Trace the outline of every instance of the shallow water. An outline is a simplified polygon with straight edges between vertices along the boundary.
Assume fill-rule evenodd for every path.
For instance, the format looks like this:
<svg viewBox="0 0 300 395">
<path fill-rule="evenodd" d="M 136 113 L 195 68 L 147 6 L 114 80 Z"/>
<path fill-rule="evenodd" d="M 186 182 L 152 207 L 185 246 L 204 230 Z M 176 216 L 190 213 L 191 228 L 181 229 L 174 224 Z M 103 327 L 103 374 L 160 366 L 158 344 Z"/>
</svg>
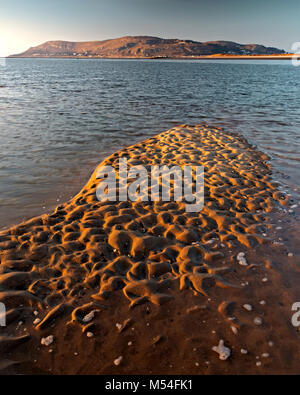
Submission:
<svg viewBox="0 0 300 395">
<path fill-rule="evenodd" d="M 293 67 L 290 61 L 207 61 L 111 60 L 35 59 L 8 59 L 5 67 L 0 67 L 0 228 L 48 211 L 80 190 L 97 164 L 109 154 L 118 149 L 156 134 L 177 124 L 206 122 L 242 134 L 251 142 L 271 156 L 275 176 L 289 185 L 296 201 L 300 199 L 298 187 L 300 172 L 300 67 Z"/>
</svg>

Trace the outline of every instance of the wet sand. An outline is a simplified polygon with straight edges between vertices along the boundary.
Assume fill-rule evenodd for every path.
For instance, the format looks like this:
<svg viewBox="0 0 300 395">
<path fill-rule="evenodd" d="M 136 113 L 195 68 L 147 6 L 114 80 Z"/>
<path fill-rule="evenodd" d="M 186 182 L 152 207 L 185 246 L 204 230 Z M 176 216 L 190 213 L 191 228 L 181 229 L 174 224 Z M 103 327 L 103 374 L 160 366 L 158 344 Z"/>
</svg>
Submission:
<svg viewBox="0 0 300 395">
<path fill-rule="evenodd" d="M 57 208 L 53 214 L 38 217 L 0 233 L 0 301 L 7 306 L 7 327 L 1 328 L 0 348 L 1 352 L 0 370 L 7 373 L 90 374 L 208 374 L 299 373 L 300 354 L 297 328 L 291 325 L 291 305 L 300 300 L 300 293 L 297 289 L 300 273 L 297 265 L 299 228 L 294 216 L 295 209 L 288 195 L 272 181 L 272 171 L 266 155 L 258 151 L 243 138 L 220 129 L 201 125 L 192 127 L 182 125 L 111 155 L 101 165 L 110 165 L 117 168 L 119 157 L 127 156 L 129 165 L 171 165 L 200 164 L 205 167 L 205 205 L 200 213 L 186 213 L 184 202 L 99 202 L 96 197 L 97 169 L 88 183 L 77 196 Z M 230 356 L 224 361 L 214 349 L 221 340 L 230 351 Z"/>
</svg>

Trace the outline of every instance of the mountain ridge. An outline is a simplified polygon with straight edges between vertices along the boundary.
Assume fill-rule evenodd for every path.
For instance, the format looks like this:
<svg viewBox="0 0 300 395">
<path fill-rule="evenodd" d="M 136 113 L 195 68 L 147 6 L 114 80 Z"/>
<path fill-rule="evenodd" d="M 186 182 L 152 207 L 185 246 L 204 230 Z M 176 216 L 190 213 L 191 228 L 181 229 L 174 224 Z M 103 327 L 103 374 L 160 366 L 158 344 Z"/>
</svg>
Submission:
<svg viewBox="0 0 300 395">
<path fill-rule="evenodd" d="M 278 55 L 285 54 L 284 50 L 273 47 L 268 47 L 257 44 L 241 44 L 231 41 L 220 40 L 214 41 L 200 42 L 192 40 L 170 39 L 165 39 L 153 36 L 125 36 L 120 38 L 101 40 L 103 41 L 67 41 L 61 40 L 47 41 L 37 46 L 31 47 L 27 50 L 19 54 L 11 55 L 8 57 L 88 57 L 111 58 L 146 58 L 159 57 L 166 58 L 170 57 L 175 58 L 206 56 L 219 54 L 222 55 Z"/>
</svg>

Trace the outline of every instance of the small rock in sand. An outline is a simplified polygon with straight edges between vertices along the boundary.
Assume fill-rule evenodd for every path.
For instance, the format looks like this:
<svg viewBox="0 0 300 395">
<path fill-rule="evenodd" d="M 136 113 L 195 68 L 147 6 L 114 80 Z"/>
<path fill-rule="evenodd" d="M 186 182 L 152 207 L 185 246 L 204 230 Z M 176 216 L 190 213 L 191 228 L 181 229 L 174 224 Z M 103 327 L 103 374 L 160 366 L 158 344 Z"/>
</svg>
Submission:
<svg viewBox="0 0 300 395">
<path fill-rule="evenodd" d="M 246 354 L 249 352 L 245 349 L 242 349 L 240 350 L 241 354 Z"/>
<path fill-rule="evenodd" d="M 254 319 L 254 323 L 255 325 L 260 326 L 262 323 L 262 318 L 258 317 L 255 317 Z"/>
<path fill-rule="evenodd" d="M 48 346 L 53 343 L 54 339 L 53 335 L 51 335 L 49 336 L 41 339 L 41 344 L 47 346 Z"/>
<path fill-rule="evenodd" d="M 41 319 L 37 318 L 33 321 L 34 326 L 35 325 L 38 325 L 41 321 Z"/>
<path fill-rule="evenodd" d="M 268 358 L 269 357 L 269 353 L 263 353 L 262 356 L 264 358 Z"/>
<path fill-rule="evenodd" d="M 233 332 L 236 336 L 238 334 L 238 330 L 235 326 L 231 326 L 232 333 Z"/>
<path fill-rule="evenodd" d="M 293 253 L 289 252 L 291 253 L 288 253 L 288 257 L 293 257 Z"/>
<path fill-rule="evenodd" d="M 36 317 L 39 313 L 38 311 L 34 311 L 33 313 Z"/>
<path fill-rule="evenodd" d="M 218 346 L 215 346 L 211 349 L 214 351 L 219 354 L 219 359 L 222 360 L 226 360 L 230 357 L 231 353 L 231 350 L 225 346 L 224 345 L 224 340 L 220 340 Z"/>
<path fill-rule="evenodd" d="M 87 337 L 90 338 L 94 336 L 95 335 L 91 332 L 87 332 Z"/>
<path fill-rule="evenodd" d="M 86 315 L 84 317 L 82 320 L 84 323 L 87 323 L 91 321 L 95 316 L 95 313 L 99 310 L 94 310 L 92 311 Z"/>
<path fill-rule="evenodd" d="M 252 311 L 253 309 L 251 305 L 249 304 L 245 304 L 244 303 L 243 308 L 248 311 Z"/>
<path fill-rule="evenodd" d="M 114 360 L 114 364 L 115 366 L 119 366 L 123 359 L 123 357 L 122 356 L 118 357 L 118 358 Z"/>
<path fill-rule="evenodd" d="M 248 264 L 245 257 L 245 253 L 243 252 L 241 252 L 237 254 L 237 260 L 240 265 L 244 266 L 248 266 Z"/>
<path fill-rule="evenodd" d="M 262 300 L 259 302 L 261 305 L 265 305 L 266 303 L 266 301 Z"/>
</svg>

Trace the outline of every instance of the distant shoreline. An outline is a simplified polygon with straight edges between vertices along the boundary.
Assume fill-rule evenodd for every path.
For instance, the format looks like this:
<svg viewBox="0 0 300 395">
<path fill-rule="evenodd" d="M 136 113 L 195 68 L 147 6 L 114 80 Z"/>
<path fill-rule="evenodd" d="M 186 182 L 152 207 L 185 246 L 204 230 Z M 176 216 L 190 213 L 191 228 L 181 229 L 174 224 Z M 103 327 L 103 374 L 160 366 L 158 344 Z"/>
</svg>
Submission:
<svg viewBox="0 0 300 395">
<path fill-rule="evenodd" d="M 9 56 L 5 58 L 7 59 L 62 59 L 113 59 L 136 60 L 291 60 L 294 54 L 289 54 L 285 55 L 222 55 L 216 55 L 184 57 L 111 57 L 89 56 Z"/>
</svg>

